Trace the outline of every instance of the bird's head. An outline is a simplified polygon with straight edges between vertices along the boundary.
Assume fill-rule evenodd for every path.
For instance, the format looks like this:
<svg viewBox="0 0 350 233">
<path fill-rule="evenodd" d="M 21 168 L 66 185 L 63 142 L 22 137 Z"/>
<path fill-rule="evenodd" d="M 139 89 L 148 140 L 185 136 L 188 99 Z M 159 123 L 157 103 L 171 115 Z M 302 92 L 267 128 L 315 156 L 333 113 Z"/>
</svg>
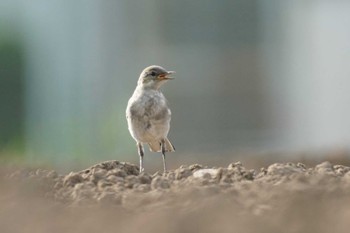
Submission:
<svg viewBox="0 0 350 233">
<path fill-rule="evenodd" d="M 138 85 L 140 85 L 147 88 L 155 89 L 159 89 L 163 84 L 169 80 L 173 79 L 174 78 L 169 75 L 176 73 L 173 71 L 168 71 L 166 70 L 162 67 L 154 65 L 153 65 L 144 69 L 140 75 L 138 82 Z"/>
</svg>

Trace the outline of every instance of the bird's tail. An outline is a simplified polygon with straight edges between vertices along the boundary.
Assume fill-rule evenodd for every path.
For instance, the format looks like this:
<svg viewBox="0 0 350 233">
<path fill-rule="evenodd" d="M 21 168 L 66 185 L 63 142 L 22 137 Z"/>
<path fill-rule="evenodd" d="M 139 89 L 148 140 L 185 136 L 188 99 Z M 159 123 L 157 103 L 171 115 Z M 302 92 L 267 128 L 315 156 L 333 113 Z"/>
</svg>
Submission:
<svg viewBox="0 0 350 233">
<path fill-rule="evenodd" d="M 161 146 L 160 142 L 156 141 L 150 143 L 148 143 L 150 150 L 154 152 L 161 152 Z M 167 138 L 164 139 L 165 143 L 165 152 L 171 152 L 175 151 L 175 148 Z"/>
</svg>

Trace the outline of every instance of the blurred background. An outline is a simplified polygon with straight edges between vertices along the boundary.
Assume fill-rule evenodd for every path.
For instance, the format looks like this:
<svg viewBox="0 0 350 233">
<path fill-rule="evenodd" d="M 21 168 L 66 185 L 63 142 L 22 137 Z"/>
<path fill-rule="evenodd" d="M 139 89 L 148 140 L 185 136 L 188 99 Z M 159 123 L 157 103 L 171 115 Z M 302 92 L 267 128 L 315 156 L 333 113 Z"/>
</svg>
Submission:
<svg viewBox="0 0 350 233">
<path fill-rule="evenodd" d="M 348 151 L 350 144 L 350 1 L 325 1 L 230 0 L 197 2 L 184 0 L 170 1 L 152 0 L 148 1 L 38 0 L 33 1 L 15 0 L 0 0 L 0 156 L 23 159 L 27 161 L 42 161 L 54 166 L 70 166 L 114 159 L 138 163 L 138 158 L 135 143 L 129 134 L 125 118 L 125 109 L 129 98 L 133 92 L 140 72 L 147 66 L 156 64 L 177 72 L 174 80 L 162 87 L 173 113 L 169 137 L 177 149 L 175 153 L 169 154 L 170 164 L 185 161 L 203 163 L 205 157 L 216 161 L 233 160 L 237 154 L 282 151 L 289 153 L 300 151 Z M 161 168 L 161 156 L 146 151 L 146 167 L 153 162 Z"/>
</svg>

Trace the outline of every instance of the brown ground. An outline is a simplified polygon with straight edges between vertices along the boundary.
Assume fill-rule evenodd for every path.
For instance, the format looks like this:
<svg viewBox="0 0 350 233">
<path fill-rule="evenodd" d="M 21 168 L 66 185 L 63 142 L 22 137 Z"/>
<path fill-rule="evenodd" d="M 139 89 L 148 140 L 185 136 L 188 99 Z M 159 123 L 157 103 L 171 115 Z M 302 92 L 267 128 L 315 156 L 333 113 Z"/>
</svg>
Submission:
<svg viewBox="0 0 350 233">
<path fill-rule="evenodd" d="M 200 165 L 182 166 L 165 174 L 138 174 L 138 166 L 116 161 L 108 161 L 79 172 L 72 172 L 66 175 L 59 175 L 54 171 L 17 169 L 16 171 L 3 169 L 0 173 L 0 233 L 21 232 L 40 233 L 49 232 L 55 233 L 70 232 L 80 233 L 99 232 L 140 232 L 144 233 L 171 232 L 282 232 L 286 233 L 291 232 L 349 232 L 350 207 L 350 167 L 323 162 L 313 167 L 307 167 L 301 163 L 276 163 L 259 170 L 248 170 L 239 162 L 230 164 L 226 167 L 216 168 L 206 168 Z"/>
</svg>

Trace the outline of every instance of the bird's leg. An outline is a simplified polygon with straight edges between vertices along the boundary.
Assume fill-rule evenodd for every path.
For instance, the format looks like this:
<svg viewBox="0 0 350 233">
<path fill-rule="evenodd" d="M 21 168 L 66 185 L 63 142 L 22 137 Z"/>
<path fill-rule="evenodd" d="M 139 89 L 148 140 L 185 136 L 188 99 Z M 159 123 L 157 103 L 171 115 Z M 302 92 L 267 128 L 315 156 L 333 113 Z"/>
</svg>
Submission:
<svg viewBox="0 0 350 233">
<path fill-rule="evenodd" d="M 143 146 L 141 142 L 137 142 L 138 154 L 139 154 L 140 162 L 140 167 L 139 169 L 140 173 L 144 171 L 143 162 L 144 151 Z"/>
<path fill-rule="evenodd" d="M 165 141 L 163 140 L 161 140 L 161 150 L 162 154 L 163 162 L 164 173 L 166 173 L 167 169 L 166 168 L 165 151 L 166 151 L 165 148 Z"/>
</svg>

